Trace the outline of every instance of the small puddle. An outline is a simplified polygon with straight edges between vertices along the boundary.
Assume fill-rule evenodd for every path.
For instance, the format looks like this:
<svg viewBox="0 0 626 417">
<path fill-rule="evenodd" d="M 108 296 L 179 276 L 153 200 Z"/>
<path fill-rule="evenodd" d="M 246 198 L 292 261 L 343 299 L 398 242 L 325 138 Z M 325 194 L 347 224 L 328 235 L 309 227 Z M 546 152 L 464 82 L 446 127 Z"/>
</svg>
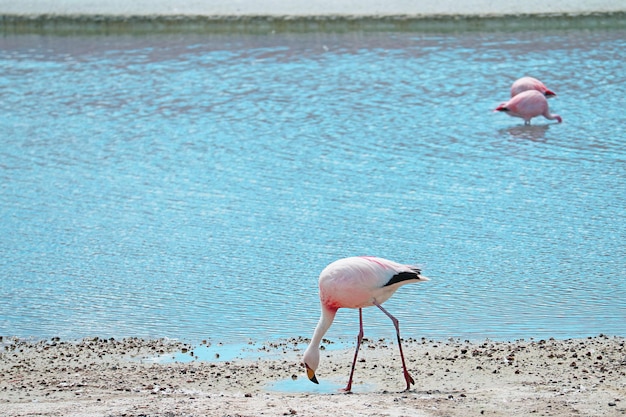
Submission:
<svg viewBox="0 0 626 417">
<path fill-rule="evenodd" d="M 320 380 L 318 385 L 309 381 L 304 377 L 295 379 L 289 378 L 275 381 L 267 385 L 266 389 L 271 392 L 290 393 L 305 393 L 328 394 L 343 394 L 342 389 L 346 386 L 348 375 L 344 379 L 334 378 L 330 379 Z M 352 391 L 356 393 L 363 393 L 374 392 L 378 389 L 374 384 L 362 383 L 353 384 Z"/>
<path fill-rule="evenodd" d="M 172 352 L 151 358 L 147 360 L 157 363 L 186 363 L 194 361 L 212 362 L 231 361 L 237 359 L 250 359 L 263 357 L 265 359 L 270 359 L 279 355 L 282 351 L 267 349 L 263 344 L 257 344 L 244 343 L 240 344 L 213 344 L 207 345 L 203 344 L 184 349 L 176 352 Z"/>
</svg>

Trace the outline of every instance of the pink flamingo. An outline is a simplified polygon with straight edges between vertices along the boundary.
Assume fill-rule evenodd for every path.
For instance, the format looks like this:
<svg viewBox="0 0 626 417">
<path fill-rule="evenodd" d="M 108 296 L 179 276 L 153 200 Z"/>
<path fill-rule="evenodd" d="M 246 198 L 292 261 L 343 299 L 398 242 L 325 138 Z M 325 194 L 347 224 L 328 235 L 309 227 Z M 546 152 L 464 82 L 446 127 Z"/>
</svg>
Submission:
<svg viewBox="0 0 626 417">
<path fill-rule="evenodd" d="M 510 116 L 523 118 L 526 125 L 529 125 L 532 118 L 541 115 L 550 120 L 557 120 L 559 124 L 562 122 L 562 118 L 557 114 L 550 114 L 547 100 L 543 94 L 535 90 L 529 90 L 518 94 L 512 98 L 507 102 L 500 104 L 494 111 L 506 112 Z"/>
<path fill-rule="evenodd" d="M 415 383 L 407 370 L 402 350 L 398 320 L 380 305 L 391 297 L 399 287 L 405 284 L 415 282 L 428 281 L 427 277 L 422 276 L 420 269 L 414 266 L 404 265 L 383 258 L 363 256 L 365 257 L 351 257 L 338 260 L 327 266 L 321 273 L 319 279 L 319 291 L 321 306 L 321 317 L 315 329 L 312 339 L 303 356 L 303 361 L 306 368 L 308 378 L 314 383 L 318 383 L 315 373 L 320 361 L 319 345 L 324 335 L 330 327 L 339 308 L 359 308 L 360 330 L 357 337 L 357 343 L 349 379 L 346 388 L 342 390 L 350 393 L 358 352 L 363 336 L 362 307 L 376 306 L 390 318 L 395 326 L 406 385 L 406 390 L 410 390 L 410 385 Z"/>
<path fill-rule="evenodd" d="M 511 98 L 525 91 L 534 90 L 541 92 L 546 98 L 550 98 L 556 96 L 554 92 L 550 90 L 539 80 L 532 77 L 522 77 L 514 82 L 510 88 Z"/>
</svg>

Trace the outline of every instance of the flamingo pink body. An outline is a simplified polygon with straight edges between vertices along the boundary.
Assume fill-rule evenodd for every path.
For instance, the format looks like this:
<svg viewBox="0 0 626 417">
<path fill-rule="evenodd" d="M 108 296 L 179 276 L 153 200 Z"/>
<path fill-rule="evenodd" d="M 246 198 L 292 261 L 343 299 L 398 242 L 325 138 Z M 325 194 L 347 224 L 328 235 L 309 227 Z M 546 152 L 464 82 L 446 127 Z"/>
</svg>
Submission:
<svg viewBox="0 0 626 417">
<path fill-rule="evenodd" d="M 511 87 L 510 93 L 512 98 L 513 97 L 525 91 L 535 90 L 541 92 L 546 98 L 550 98 L 556 96 L 554 92 L 550 90 L 540 81 L 532 77 L 522 77 L 514 82 Z"/>
<path fill-rule="evenodd" d="M 528 125 L 533 117 L 542 116 L 550 120 L 557 120 L 559 124 L 563 121 L 559 115 L 550 113 L 547 101 L 543 94 L 535 90 L 529 90 L 518 94 L 505 103 L 500 104 L 494 111 L 506 112 L 509 116 L 522 118 L 525 122 Z"/>
<path fill-rule="evenodd" d="M 393 322 L 396 329 L 407 391 L 414 382 L 407 370 L 403 356 L 397 320 L 380 305 L 391 297 L 398 288 L 405 284 L 414 282 L 427 281 L 427 277 L 422 276 L 420 269 L 414 266 L 400 264 L 386 259 L 375 257 L 351 257 L 338 260 L 327 266 L 321 273 L 319 279 L 319 290 L 321 306 L 321 316 L 309 345 L 304 353 L 303 360 L 309 379 L 314 382 L 318 383 L 315 373 L 320 361 L 319 346 L 323 337 L 331 325 L 339 308 L 359 308 L 360 327 L 354 359 L 348 384 L 344 391 L 351 392 L 353 375 L 359 348 L 363 336 L 362 313 L 362 307 L 376 306 L 384 312 Z"/>
</svg>

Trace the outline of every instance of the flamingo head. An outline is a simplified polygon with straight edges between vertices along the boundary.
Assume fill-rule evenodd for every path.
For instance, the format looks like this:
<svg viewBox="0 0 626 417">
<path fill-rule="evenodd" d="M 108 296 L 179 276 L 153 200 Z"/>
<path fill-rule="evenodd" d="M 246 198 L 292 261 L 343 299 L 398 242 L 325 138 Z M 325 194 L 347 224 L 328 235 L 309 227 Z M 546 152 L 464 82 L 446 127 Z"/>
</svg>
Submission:
<svg viewBox="0 0 626 417">
<path fill-rule="evenodd" d="M 311 382 L 316 383 L 314 384 L 319 384 L 319 383 L 316 377 L 315 372 L 308 364 L 304 363 L 305 369 L 306 367 L 307 376 Z"/>
<path fill-rule="evenodd" d="M 319 348 L 315 346 L 310 345 L 305 352 L 303 356 L 303 364 L 306 370 L 307 376 L 311 382 L 318 384 L 319 383 L 315 375 L 315 371 L 319 365 L 320 357 L 319 352 Z"/>
<path fill-rule="evenodd" d="M 556 93 L 546 88 L 544 92 L 545 97 L 547 98 L 551 98 L 556 96 Z"/>
<path fill-rule="evenodd" d="M 511 110 L 507 107 L 507 103 L 503 103 L 494 109 L 494 112 L 507 112 Z"/>
</svg>

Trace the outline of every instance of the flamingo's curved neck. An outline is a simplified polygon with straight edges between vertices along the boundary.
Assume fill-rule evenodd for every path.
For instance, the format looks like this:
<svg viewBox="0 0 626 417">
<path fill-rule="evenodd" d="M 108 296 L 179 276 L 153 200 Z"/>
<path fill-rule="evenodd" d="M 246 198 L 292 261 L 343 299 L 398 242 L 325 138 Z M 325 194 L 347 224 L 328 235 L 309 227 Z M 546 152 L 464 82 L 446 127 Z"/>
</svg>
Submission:
<svg viewBox="0 0 626 417">
<path fill-rule="evenodd" d="M 560 123 L 562 122 L 562 118 L 557 114 L 552 114 L 548 112 L 547 111 L 545 117 L 550 120 L 557 120 L 559 124 Z"/>
<path fill-rule="evenodd" d="M 332 324 L 336 314 L 336 310 L 332 310 L 322 306 L 321 311 L 321 316 L 319 321 L 315 329 L 313 336 L 311 340 L 310 346 L 318 347 L 321 342 L 323 337 L 326 333 Z"/>
</svg>

